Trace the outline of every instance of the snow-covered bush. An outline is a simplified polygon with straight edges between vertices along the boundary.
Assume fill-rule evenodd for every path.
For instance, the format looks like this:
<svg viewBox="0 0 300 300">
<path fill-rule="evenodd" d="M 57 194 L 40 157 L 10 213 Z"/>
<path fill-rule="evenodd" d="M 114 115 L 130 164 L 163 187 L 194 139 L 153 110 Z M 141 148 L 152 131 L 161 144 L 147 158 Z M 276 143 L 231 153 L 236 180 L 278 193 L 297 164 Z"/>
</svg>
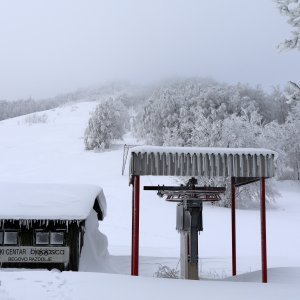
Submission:
<svg viewBox="0 0 300 300">
<path fill-rule="evenodd" d="M 179 278 L 179 270 L 172 268 L 169 267 L 165 265 L 162 265 L 160 264 L 157 271 L 155 272 L 153 276 L 158 278 L 162 278 L 177 279 Z"/>
<path fill-rule="evenodd" d="M 110 147 L 112 140 L 121 139 L 123 135 L 128 124 L 128 115 L 126 110 L 124 106 L 121 102 L 109 98 L 108 100 L 101 103 L 97 106 L 95 110 L 92 114 L 89 120 L 88 125 L 85 131 L 84 140 L 86 150 L 97 150 L 106 149 Z"/>
</svg>

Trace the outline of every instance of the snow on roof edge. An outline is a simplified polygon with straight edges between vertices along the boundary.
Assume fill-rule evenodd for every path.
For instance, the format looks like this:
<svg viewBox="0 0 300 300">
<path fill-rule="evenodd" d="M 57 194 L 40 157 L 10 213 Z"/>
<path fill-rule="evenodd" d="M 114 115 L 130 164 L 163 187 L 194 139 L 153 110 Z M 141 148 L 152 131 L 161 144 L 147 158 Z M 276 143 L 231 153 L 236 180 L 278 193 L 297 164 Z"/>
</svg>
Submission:
<svg viewBox="0 0 300 300">
<path fill-rule="evenodd" d="M 84 220 L 89 216 L 93 209 L 94 204 L 97 199 L 104 218 L 106 214 L 107 205 L 103 190 L 100 186 L 88 184 L 82 184 L 30 183 L 22 183 L 0 182 L 0 219 L 11 220 Z"/>
<path fill-rule="evenodd" d="M 272 150 L 267 149 L 263 148 L 233 148 L 211 147 L 178 147 L 156 146 L 145 145 L 143 146 L 137 146 L 130 149 L 132 153 L 169 153 L 176 154 L 174 153 L 193 154 L 226 154 L 231 155 L 229 154 L 250 155 L 274 155 L 275 159 L 278 157 L 278 153 Z"/>
</svg>

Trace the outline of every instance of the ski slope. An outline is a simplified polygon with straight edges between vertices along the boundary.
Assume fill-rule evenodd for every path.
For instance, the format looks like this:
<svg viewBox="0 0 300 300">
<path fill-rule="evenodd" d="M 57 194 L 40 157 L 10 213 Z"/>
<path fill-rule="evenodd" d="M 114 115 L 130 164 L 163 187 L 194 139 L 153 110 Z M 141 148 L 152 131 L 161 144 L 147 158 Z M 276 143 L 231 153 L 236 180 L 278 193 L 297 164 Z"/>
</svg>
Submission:
<svg viewBox="0 0 300 300">
<path fill-rule="evenodd" d="M 225 291 L 234 295 L 235 299 L 252 299 L 250 290 L 257 290 L 256 299 L 266 299 L 270 296 L 290 295 L 289 299 L 298 299 L 300 290 L 295 283 L 295 277 L 300 284 L 299 277 L 290 267 L 300 267 L 300 242 L 297 231 L 300 226 L 300 185 L 291 181 L 276 184 L 282 196 L 278 201 L 278 208 L 267 212 L 268 267 L 273 269 L 275 274 L 272 278 L 281 278 L 281 270 L 285 270 L 284 277 L 290 279 L 282 285 L 276 280 L 267 286 L 263 286 L 259 283 L 244 283 L 212 281 L 193 282 L 164 280 L 150 278 L 162 263 L 174 268 L 178 265 L 179 249 L 179 236 L 175 229 L 175 205 L 164 201 L 156 196 L 155 192 L 141 192 L 140 252 L 141 256 L 140 271 L 143 278 L 133 278 L 120 275 L 107 275 L 95 273 L 17 272 L 0 271 L 1 288 L 0 299 L 8 299 L 28 299 L 18 291 L 24 286 L 32 286 L 31 299 L 45 298 L 50 300 L 55 294 L 57 299 L 83 299 L 80 295 L 88 290 L 91 296 L 101 293 L 100 284 L 103 280 L 104 295 L 118 282 L 125 291 L 113 291 L 115 299 L 126 299 L 126 293 L 133 289 L 137 290 L 136 299 L 141 299 L 146 289 L 158 288 L 160 297 L 165 292 L 169 291 L 176 299 L 190 289 L 201 295 L 204 291 L 212 299 L 219 299 Z M 124 143 L 132 144 L 136 142 L 129 136 L 125 136 L 124 141 L 113 145 L 112 149 L 102 152 L 84 151 L 83 137 L 90 113 L 96 106 L 95 102 L 83 102 L 57 108 L 49 111 L 38 113 L 47 115 L 47 122 L 29 124 L 25 116 L 0 122 L 0 182 L 66 183 L 97 184 L 103 188 L 107 201 L 107 217 L 100 225 L 99 229 L 107 236 L 111 269 L 98 271 L 130 274 L 131 215 L 131 189 L 128 184 L 128 167 L 124 176 L 121 175 L 123 148 Z M 231 268 L 230 257 L 231 253 L 230 210 L 206 205 L 204 209 L 204 230 L 199 237 L 200 273 L 201 278 L 221 279 L 230 276 Z M 252 271 L 260 270 L 260 220 L 259 211 L 237 210 L 237 270 L 239 274 L 253 272 L 249 276 L 235 278 L 243 281 L 260 281 L 260 273 Z M 140 185 L 174 184 L 174 178 L 143 177 Z M 174 287 L 174 294 L 168 286 Z"/>
</svg>

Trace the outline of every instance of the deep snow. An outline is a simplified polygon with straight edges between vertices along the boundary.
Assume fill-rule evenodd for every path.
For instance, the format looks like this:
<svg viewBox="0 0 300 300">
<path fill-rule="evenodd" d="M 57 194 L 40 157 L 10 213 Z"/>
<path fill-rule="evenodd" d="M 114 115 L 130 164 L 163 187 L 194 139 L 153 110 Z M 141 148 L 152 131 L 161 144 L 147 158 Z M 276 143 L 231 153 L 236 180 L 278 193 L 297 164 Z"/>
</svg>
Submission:
<svg viewBox="0 0 300 300">
<path fill-rule="evenodd" d="M 288 300 L 298 300 L 300 289 L 297 284 L 275 283 L 264 284 L 256 283 L 213 281 L 192 281 L 165 279 L 138 277 L 133 277 L 121 275 L 94 273 L 56 272 L 32 271 L 27 272 L 10 272 L 0 273 L 1 286 L 0 287 L 0 300 L 25 299 L 55 299 L 59 300 L 66 299 L 71 300 L 102 299 L 110 299 L 117 300 L 126 299 L 153 300 L 168 299 L 177 300 L 198 298 L 213 299 L 252 300 L 264 300 L 268 299 L 277 300 L 287 299 Z M 274 270 L 274 276 L 280 279 L 280 270 Z"/>
<path fill-rule="evenodd" d="M 84 102 L 66 106 L 45 112 L 48 118 L 46 123 L 30 125 L 21 117 L 0 122 L 0 181 L 13 182 L 68 183 L 96 184 L 102 186 L 107 200 L 107 217 L 100 225 L 100 229 L 108 238 L 108 249 L 110 253 L 110 264 L 115 272 L 126 274 L 130 273 L 131 213 L 131 189 L 128 185 L 128 173 L 121 176 L 123 148 L 121 143 L 113 145 L 111 150 L 100 153 L 84 151 L 83 136 L 89 115 L 97 103 Z M 299 299 L 299 289 L 294 281 L 290 285 L 276 283 L 280 277 L 299 280 L 292 268 L 271 270 L 276 276 L 269 276 L 271 283 L 273 278 L 277 278 L 272 284 L 224 282 L 214 281 L 191 282 L 164 280 L 149 278 L 133 278 L 125 276 L 83 273 L 28 272 L 0 272 L 1 287 L 0 294 L 5 299 L 29 299 L 50 298 L 55 296 L 59 299 L 83 299 L 86 294 L 99 297 L 103 292 L 104 298 L 116 299 L 125 298 L 134 289 L 134 299 L 163 298 L 167 295 L 177 300 L 187 293 L 204 295 L 211 299 L 218 299 L 226 293 L 230 299 L 253 299 L 255 293 L 255 299 Z M 159 264 L 166 264 L 172 267 L 176 267 L 179 255 L 179 237 L 175 229 L 175 205 L 164 201 L 153 192 L 141 191 L 141 212 L 140 237 L 141 253 L 140 273 L 144 276 L 152 276 Z M 276 183 L 282 195 L 278 202 L 278 208 L 267 211 L 268 268 L 286 267 L 300 267 L 300 242 L 297 231 L 300 226 L 300 205 L 299 201 L 300 185 L 292 182 Z M 205 205 L 203 214 L 204 218 L 204 230 L 199 237 L 200 277 L 219 279 L 230 275 L 231 266 L 230 213 L 228 209 Z M 259 211 L 237 210 L 237 268 L 238 274 L 260 270 L 260 224 Z M 174 184 L 174 179 L 153 177 L 148 176 L 141 179 L 141 185 Z M 251 275 L 238 279 L 246 281 L 260 281 L 260 271 Z M 128 135 L 123 143 L 131 144 L 136 143 Z M 22 294 L 22 288 L 30 286 L 28 294 Z"/>
<path fill-rule="evenodd" d="M 106 215 L 106 201 L 103 190 L 100 186 L 87 184 L 50 184 L 12 183 L 0 182 L 0 219 L 31 220 L 85 220 L 90 214 L 93 208 L 96 199 L 104 216 Z"/>
</svg>

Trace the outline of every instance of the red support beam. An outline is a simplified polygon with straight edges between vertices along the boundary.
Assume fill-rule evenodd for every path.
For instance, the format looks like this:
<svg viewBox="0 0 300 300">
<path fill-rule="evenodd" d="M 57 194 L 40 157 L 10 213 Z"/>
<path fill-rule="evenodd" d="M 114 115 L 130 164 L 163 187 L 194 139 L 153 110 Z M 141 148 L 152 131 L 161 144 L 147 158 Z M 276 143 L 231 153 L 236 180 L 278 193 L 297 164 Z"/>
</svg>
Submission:
<svg viewBox="0 0 300 300">
<path fill-rule="evenodd" d="M 131 264 L 131 275 L 136 276 L 138 276 L 139 260 L 139 213 L 140 191 L 140 177 L 138 176 L 133 176 L 133 180 L 132 182 L 133 186 L 132 203 L 132 243 Z"/>
<path fill-rule="evenodd" d="M 131 177 L 130 183 L 132 186 L 132 229 L 131 246 L 131 275 L 133 275 L 133 244 L 134 228 L 134 200 L 135 196 L 134 181 L 134 177 L 135 176 Z"/>
<path fill-rule="evenodd" d="M 235 276 L 236 274 L 236 210 L 236 195 L 235 178 L 233 177 L 231 177 L 231 219 L 232 239 L 232 276 Z"/>
<path fill-rule="evenodd" d="M 261 249 L 262 269 L 262 281 L 263 283 L 267 283 L 267 252 L 266 231 L 266 215 L 265 186 L 265 178 L 261 176 L 261 192 L 260 197 L 261 195 L 260 204 L 261 224 Z"/>
</svg>

